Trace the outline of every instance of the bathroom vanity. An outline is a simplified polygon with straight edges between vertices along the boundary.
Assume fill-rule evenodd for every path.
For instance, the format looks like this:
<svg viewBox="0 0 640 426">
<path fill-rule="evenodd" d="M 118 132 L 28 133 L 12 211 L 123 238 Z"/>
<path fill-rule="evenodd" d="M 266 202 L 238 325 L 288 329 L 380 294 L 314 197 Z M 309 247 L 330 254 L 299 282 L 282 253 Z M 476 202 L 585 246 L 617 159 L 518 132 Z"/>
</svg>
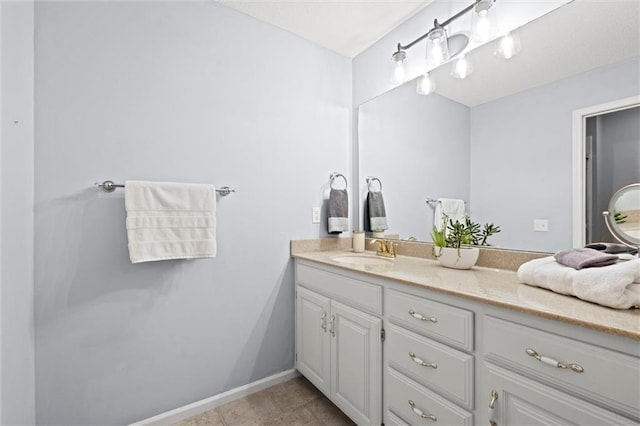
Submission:
<svg viewBox="0 0 640 426">
<path fill-rule="evenodd" d="M 296 368 L 357 423 L 394 425 L 421 424 L 471 425 L 576 424 L 582 425 L 637 424 L 640 420 L 640 310 L 618 311 L 518 283 L 515 272 L 479 267 L 464 271 L 443 268 L 432 260 L 403 256 L 388 261 L 378 260 L 370 251 L 359 260 L 348 249 L 293 253 L 296 270 Z"/>
</svg>

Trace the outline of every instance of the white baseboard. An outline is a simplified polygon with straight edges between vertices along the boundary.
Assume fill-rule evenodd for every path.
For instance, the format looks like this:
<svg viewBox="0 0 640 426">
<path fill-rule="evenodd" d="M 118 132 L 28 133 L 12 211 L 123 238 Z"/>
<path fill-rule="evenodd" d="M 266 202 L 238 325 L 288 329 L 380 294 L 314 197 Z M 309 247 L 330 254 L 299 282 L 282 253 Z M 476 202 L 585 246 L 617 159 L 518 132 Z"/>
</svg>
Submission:
<svg viewBox="0 0 640 426">
<path fill-rule="evenodd" d="M 215 408 L 232 401 L 246 396 L 299 376 L 300 374 L 297 370 L 291 369 L 265 378 L 211 397 L 183 406 L 160 414 L 131 424 L 130 426 L 165 425 L 171 424 Z"/>
</svg>

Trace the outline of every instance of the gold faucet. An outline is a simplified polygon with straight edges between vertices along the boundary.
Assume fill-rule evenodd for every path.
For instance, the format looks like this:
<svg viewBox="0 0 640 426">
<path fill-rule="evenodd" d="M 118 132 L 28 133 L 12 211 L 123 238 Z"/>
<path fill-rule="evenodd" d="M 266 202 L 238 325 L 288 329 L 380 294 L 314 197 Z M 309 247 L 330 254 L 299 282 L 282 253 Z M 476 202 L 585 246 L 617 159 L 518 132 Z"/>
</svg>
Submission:
<svg viewBox="0 0 640 426">
<path fill-rule="evenodd" d="M 380 239 L 373 239 L 369 244 L 377 244 L 377 248 L 376 255 L 380 256 L 387 257 L 395 258 L 396 256 L 395 247 L 397 247 L 399 243 L 388 240 Z"/>
</svg>

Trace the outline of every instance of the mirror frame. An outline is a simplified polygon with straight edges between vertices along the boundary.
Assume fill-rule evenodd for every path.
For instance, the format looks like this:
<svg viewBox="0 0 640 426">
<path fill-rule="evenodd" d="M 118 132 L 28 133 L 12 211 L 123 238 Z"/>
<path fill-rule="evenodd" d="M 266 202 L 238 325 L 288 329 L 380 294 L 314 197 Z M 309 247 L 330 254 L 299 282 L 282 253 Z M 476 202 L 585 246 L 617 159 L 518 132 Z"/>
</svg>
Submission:
<svg viewBox="0 0 640 426">
<path fill-rule="evenodd" d="M 634 189 L 640 190 L 640 183 L 632 183 L 634 184 L 626 185 L 615 192 L 610 201 L 608 207 L 608 211 L 602 212 L 606 224 L 609 231 L 617 240 L 625 245 L 636 248 L 640 246 L 640 238 L 633 237 L 622 231 L 615 220 L 613 215 L 615 204 L 623 195 Z"/>
<path fill-rule="evenodd" d="M 638 95 L 588 107 L 573 111 L 573 160 L 572 169 L 573 183 L 572 187 L 573 209 L 572 221 L 573 229 L 573 247 L 584 247 L 586 243 L 586 164 L 585 160 L 586 120 L 590 117 L 623 110 L 640 106 L 640 95 Z"/>
</svg>

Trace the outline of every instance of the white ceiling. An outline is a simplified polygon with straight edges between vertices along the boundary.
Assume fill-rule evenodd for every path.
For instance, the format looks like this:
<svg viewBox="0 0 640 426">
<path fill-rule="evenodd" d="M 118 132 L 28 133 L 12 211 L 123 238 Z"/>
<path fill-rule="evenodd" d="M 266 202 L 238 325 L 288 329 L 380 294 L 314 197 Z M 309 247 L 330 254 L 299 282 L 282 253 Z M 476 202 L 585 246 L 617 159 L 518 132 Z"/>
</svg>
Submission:
<svg viewBox="0 0 640 426">
<path fill-rule="evenodd" d="M 288 31 L 347 57 L 353 58 L 401 23 L 429 4 L 433 0 L 216 0 L 227 6 Z"/>
</svg>

